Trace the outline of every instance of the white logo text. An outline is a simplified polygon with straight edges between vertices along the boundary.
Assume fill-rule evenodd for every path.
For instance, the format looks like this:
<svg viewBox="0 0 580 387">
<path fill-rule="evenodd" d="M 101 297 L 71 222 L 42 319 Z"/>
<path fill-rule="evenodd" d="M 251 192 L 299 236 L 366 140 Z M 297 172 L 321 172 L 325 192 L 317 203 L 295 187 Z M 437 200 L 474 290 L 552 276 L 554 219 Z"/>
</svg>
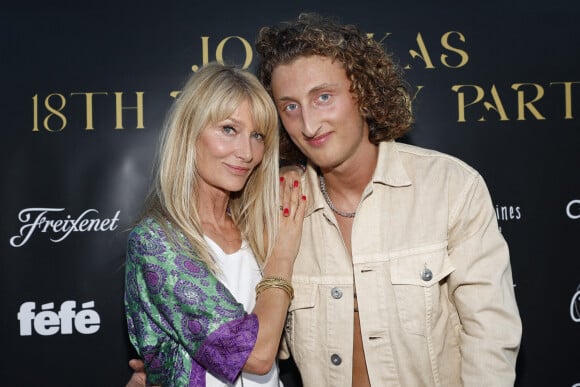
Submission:
<svg viewBox="0 0 580 387">
<path fill-rule="evenodd" d="M 54 312 L 54 303 L 41 304 L 41 312 L 35 313 L 36 307 L 36 302 L 25 302 L 20 307 L 17 317 L 20 322 L 20 336 L 31 336 L 33 331 L 42 336 L 50 336 L 58 333 L 65 334 L 72 334 L 74 330 L 82 334 L 92 334 L 98 331 L 100 327 L 100 317 L 98 313 L 90 308 L 94 308 L 94 301 L 85 302 L 81 304 L 82 310 L 75 312 L 76 302 L 69 300 L 62 303 L 58 312 Z"/>
<path fill-rule="evenodd" d="M 62 212 L 65 208 L 27 208 L 20 211 L 18 217 L 19 221 L 24 224 L 20 228 L 19 235 L 15 235 L 10 238 L 10 244 L 14 247 L 20 247 L 27 243 L 37 229 L 43 233 L 50 232 L 53 234 L 62 234 L 50 238 L 51 241 L 57 243 L 62 241 L 68 237 L 72 232 L 85 232 L 112 231 L 116 229 L 118 225 L 120 211 L 117 211 L 113 217 L 101 219 L 97 218 L 89 218 L 88 215 L 92 213 L 98 213 L 97 209 L 89 209 L 85 211 L 76 218 L 72 218 L 71 215 L 67 215 L 65 219 L 48 219 L 46 214 Z"/>
</svg>

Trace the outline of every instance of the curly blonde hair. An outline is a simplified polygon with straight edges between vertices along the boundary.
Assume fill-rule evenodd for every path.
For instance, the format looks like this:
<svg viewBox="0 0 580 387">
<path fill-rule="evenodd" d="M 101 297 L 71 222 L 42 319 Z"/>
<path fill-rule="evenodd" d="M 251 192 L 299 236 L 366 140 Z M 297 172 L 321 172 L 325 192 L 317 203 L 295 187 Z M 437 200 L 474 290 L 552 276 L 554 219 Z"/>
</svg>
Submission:
<svg viewBox="0 0 580 387">
<path fill-rule="evenodd" d="M 264 87 L 272 94 L 271 85 L 272 72 L 277 66 L 291 63 L 298 58 L 308 56 L 319 56 L 328 57 L 338 61 L 342 64 L 351 83 L 351 92 L 357 101 L 361 116 L 365 118 L 369 126 L 369 140 L 374 144 L 399 138 L 408 131 L 413 122 L 408 87 L 402 76 L 402 70 L 378 42 L 370 38 L 353 25 L 341 25 L 334 19 L 313 13 L 301 13 L 295 21 L 283 23 L 280 27 L 263 27 L 259 32 L 256 44 L 259 60 L 257 74 Z M 293 144 L 284 130 L 281 130 L 281 159 L 305 159 Z"/>
</svg>

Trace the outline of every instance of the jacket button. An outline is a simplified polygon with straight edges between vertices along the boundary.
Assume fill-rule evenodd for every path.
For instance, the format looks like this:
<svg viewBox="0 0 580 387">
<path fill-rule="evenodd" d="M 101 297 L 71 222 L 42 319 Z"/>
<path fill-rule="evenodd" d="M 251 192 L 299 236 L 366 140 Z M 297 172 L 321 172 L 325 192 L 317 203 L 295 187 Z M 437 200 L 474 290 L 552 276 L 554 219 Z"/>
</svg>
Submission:
<svg viewBox="0 0 580 387">
<path fill-rule="evenodd" d="M 331 296 L 335 299 L 340 299 L 343 295 L 343 293 L 341 289 L 336 287 L 331 289 Z"/>
<path fill-rule="evenodd" d="M 429 281 L 433 278 L 433 274 L 431 270 L 430 269 L 425 267 L 421 272 L 421 278 L 422 280 L 427 282 Z"/>
<path fill-rule="evenodd" d="M 342 360 L 340 356 L 336 354 L 332 354 L 334 355 L 331 355 L 331 361 L 333 365 L 337 366 L 341 364 L 342 362 Z"/>
</svg>

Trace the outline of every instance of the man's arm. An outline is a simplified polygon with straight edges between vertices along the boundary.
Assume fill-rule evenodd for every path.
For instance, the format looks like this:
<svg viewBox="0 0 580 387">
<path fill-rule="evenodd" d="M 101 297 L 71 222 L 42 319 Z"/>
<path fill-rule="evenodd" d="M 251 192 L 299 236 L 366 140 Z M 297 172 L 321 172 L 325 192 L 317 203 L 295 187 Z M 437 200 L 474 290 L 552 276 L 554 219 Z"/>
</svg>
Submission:
<svg viewBox="0 0 580 387">
<path fill-rule="evenodd" d="M 461 325 L 462 380 L 465 386 L 513 386 L 515 379 L 515 366 L 521 338 L 522 328 L 514 291 L 508 247 L 499 230 L 495 213 L 489 193 L 481 176 L 475 175 L 464 191 L 451 213 L 449 235 L 449 256 L 456 270 L 449 278 L 450 299 L 456 306 Z"/>
</svg>

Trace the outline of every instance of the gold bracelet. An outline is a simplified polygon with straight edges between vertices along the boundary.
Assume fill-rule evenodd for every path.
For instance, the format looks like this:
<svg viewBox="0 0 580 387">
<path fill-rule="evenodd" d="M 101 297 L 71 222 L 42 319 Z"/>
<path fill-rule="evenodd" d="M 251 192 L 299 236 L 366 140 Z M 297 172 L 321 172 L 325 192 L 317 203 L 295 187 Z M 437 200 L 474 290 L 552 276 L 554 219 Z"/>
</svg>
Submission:
<svg viewBox="0 0 580 387">
<path fill-rule="evenodd" d="M 259 282 L 256 287 L 256 299 L 261 292 L 270 288 L 279 288 L 285 291 L 288 295 L 291 300 L 294 296 L 294 291 L 292 286 L 286 279 L 279 277 L 266 277 Z"/>
<path fill-rule="evenodd" d="M 279 288 L 285 291 L 288 295 L 291 301 L 294 297 L 294 290 L 292 286 L 289 281 L 283 278 L 279 277 L 265 277 L 257 284 L 255 290 L 256 294 L 256 298 L 265 290 L 272 288 Z"/>
</svg>

